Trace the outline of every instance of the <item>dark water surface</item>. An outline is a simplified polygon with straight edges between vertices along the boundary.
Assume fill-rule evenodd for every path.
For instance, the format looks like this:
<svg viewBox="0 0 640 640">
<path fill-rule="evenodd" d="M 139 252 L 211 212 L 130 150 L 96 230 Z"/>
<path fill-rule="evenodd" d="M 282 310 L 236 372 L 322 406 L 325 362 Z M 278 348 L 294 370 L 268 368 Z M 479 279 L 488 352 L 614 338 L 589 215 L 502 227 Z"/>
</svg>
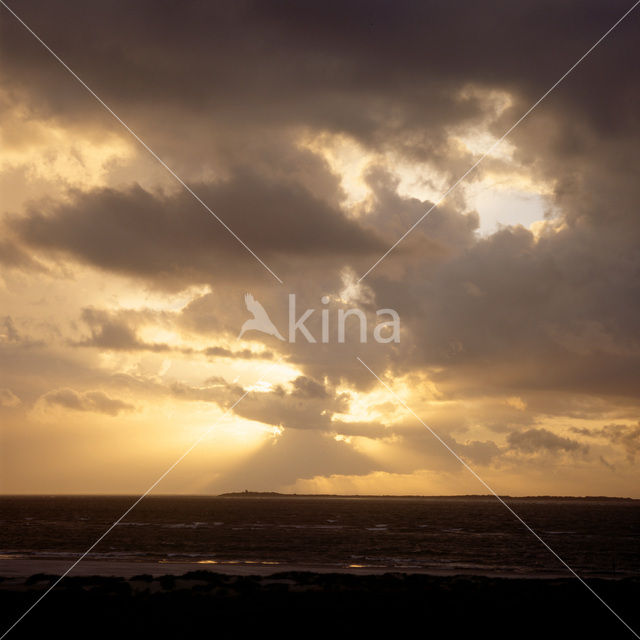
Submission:
<svg viewBox="0 0 640 640">
<path fill-rule="evenodd" d="M 217 563 L 273 565 L 294 565 L 302 567 L 371 568 L 408 572 L 416 570 L 487 575 L 546 576 L 566 573 L 560 563 L 495 499 L 466 498 L 180 497 L 148 497 L 100 543 L 88 558 L 125 561 L 192 562 L 197 567 L 214 569 Z M 510 506 L 576 571 L 584 576 L 607 577 L 640 576 L 640 501 L 529 499 L 508 499 Z M 87 549 L 136 499 L 131 497 L 37 497 L 0 497 L 0 553 L 3 563 L 28 559 L 72 559 Z"/>
</svg>

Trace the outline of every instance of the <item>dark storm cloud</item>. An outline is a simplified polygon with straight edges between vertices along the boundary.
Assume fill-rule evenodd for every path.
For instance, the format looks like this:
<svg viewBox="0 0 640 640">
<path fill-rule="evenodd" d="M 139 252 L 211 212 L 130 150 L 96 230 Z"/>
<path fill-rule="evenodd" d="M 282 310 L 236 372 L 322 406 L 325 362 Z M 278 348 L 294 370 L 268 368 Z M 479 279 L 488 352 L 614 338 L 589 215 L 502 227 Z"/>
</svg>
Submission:
<svg viewBox="0 0 640 640">
<path fill-rule="evenodd" d="M 384 4 L 369 8 L 363 5 L 325 7 L 251 3 L 165 5 L 160 13 L 155 4 L 94 5 L 91 9 L 79 4 L 21 5 L 21 14 L 40 33 L 48 22 L 45 38 L 81 77 L 90 78 L 103 96 L 116 110 L 127 107 L 138 128 L 145 129 L 141 111 L 160 104 L 169 112 L 199 116 L 205 114 L 216 126 L 251 122 L 252 127 L 306 126 L 347 132 L 371 143 L 385 143 L 391 137 L 416 149 L 437 148 L 437 141 L 420 130 L 427 118 L 446 124 L 481 114 L 483 105 L 472 99 L 458 99 L 450 89 L 456 85 L 435 55 L 442 43 L 436 35 L 437 23 L 449 18 L 407 5 L 402 11 Z M 3 20 L 3 39 L 14 63 L 5 71 L 7 85 L 30 96 L 40 114 L 99 121 L 96 109 L 77 86 L 60 92 L 60 74 L 42 63 L 44 54 L 9 20 Z M 377 30 L 361 18 L 369 15 L 377 22 Z M 426 28 L 432 34 L 426 39 L 421 31 Z M 420 148 L 411 138 L 420 136 Z M 425 82 L 425 68 L 430 71 Z"/>
<path fill-rule="evenodd" d="M 249 273 L 255 278 L 257 269 L 262 269 L 237 241 L 188 194 L 183 192 L 173 195 L 149 193 L 139 186 L 127 190 L 101 189 L 86 193 L 74 192 L 70 203 L 55 204 L 44 202 L 32 205 L 26 215 L 13 218 L 9 222 L 24 241 L 41 251 L 59 252 L 104 269 L 144 279 L 155 287 L 177 289 L 191 284 L 238 278 Z M 291 183 L 271 183 L 250 172 L 239 170 L 232 180 L 215 185 L 203 185 L 195 188 L 214 210 L 224 211 L 224 219 L 250 247 L 268 262 L 279 263 L 279 255 L 312 261 L 316 257 L 375 255 L 386 247 L 383 241 L 298 185 Z"/>
<path fill-rule="evenodd" d="M 78 411 L 84 411 L 102 413 L 111 416 L 115 416 L 124 411 L 130 411 L 134 409 L 134 406 L 121 400 L 110 397 L 102 391 L 90 391 L 81 393 L 71 389 L 60 389 L 46 394 L 43 399 L 47 404 L 60 406 L 61 407 Z"/>
<path fill-rule="evenodd" d="M 443 391 L 467 395 L 483 395 L 489 387 L 515 394 L 548 390 L 626 398 L 636 398 L 640 377 L 640 345 L 636 334 L 640 319 L 640 227 L 636 220 L 623 216 L 617 225 L 601 226 L 586 221 L 566 223 L 564 228 L 536 236 L 522 227 L 505 228 L 486 238 L 465 241 L 465 235 L 452 236 L 449 253 L 433 253 L 434 259 L 409 264 L 401 281 L 383 274 L 373 274 L 368 281 L 376 296 L 400 312 L 406 332 L 418 342 L 403 363 L 438 368 L 434 378 Z M 429 218 L 424 222 L 424 234 L 430 235 Z M 544 410 L 538 397 L 537 408 Z"/>
<path fill-rule="evenodd" d="M 482 465 L 488 465 L 501 453 L 500 449 L 492 440 L 484 441 L 479 441 L 475 440 L 464 443 L 457 443 L 453 441 L 452 449 L 462 457 L 474 463 Z"/>
<path fill-rule="evenodd" d="M 559 452 L 563 451 L 570 452 L 586 452 L 588 447 L 575 440 L 557 435 L 546 429 L 531 429 L 510 433 L 507 439 L 512 448 L 525 453 L 536 453 L 541 451 L 554 452 Z"/>
<path fill-rule="evenodd" d="M 410 257 L 418 257 L 421 262 L 437 263 L 472 246 L 477 240 L 476 232 L 479 225 L 479 217 L 476 211 L 461 213 L 455 205 L 446 202 L 432 211 L 404 242 L 401 249 L 400 262 L 407 262 L 407 252 Z M 398 193 L 399 179 L 391 174 L 383 167 L 375 165 L 370 165 L 364 177 L 372 192 L 366 211 L 366 223 L 394 240 L 403 235 L 413 222 L 421 218 L 427 210 L 432 209 L 434 203 L 413 197 L 402 196 Z"/>
<path fill-rule="evenodd" d="M 28 23 L 154 147 L 188 166 L 207 157 L 225 161 L 264 154 L 257 139 L 294 128 L 346 133 L 375 149 L 393 148 L 409 156 L 427 157 L 437 162 L 441 170 L 458 176 L 470 163 L 446 141 L 448 130 L 495 117 L 494 106 L 466 88 L 508 91 L 513 104 L 493 126 L 500 134 L 543 92 L 628 8 L 629 2 L 591 2 L 458 3 L 454 9 L 441 3 L 387 2 L 318 3 L 262 2 L 163 5 L 161 10 L 152 2 L 95 4 L 75 2 L 21 2 L 19 10 Z M 520 158 L 535 172 L 559 177 L 565 196 L 584 178 L 579 165 L 586 155 L 600 155 L 605 141 L 630 144 L 630 129 L 637 133 L 640 98 L 633 56 L 640 28 L 632 14 L 512 136 Z M 14 99 L 28 105 L 34 117 L 55 117 L 82 126 L 113 126 L 97 104 L 13 18 L 5 14 L 1 27 L 3 52 L 10 64 L 3 65 L 3 84 Z"/>
<path fill-rule="evenodd" d="M 457 95 L 460 88 L 471 82 L 486 87 L 502 87 L 531 103 L 628 8 L 628 2 L 592 3 L 462 3 L 453 8 L 441 3 L 387 2 L 318 3 L 268 2 L 163 4 L 162 11 L 152 2 L 95 4 L 76 2 L 22 2 L 19 8 L 22 17 L 112 106 L 140 112 L 161 103 L 167 112 L 203 114 L 217 123 L 250 122 L 257 126 L 294 124 L 345 132 L 374 145 L 393 143 L 420 154 L 438 153 L 442 135 L 424 129 L 431 122 L 443 127 L 478 117 L 486 109 L 480 100 Z M 626 78 L 632 67 L 628 53 L 637 41 L 638 26 L 630 19 L 588 64 L 592 75 L 579 72 L 570 80 L 572 90 L 555 99 L 560 108 L 584 114 L 590 125 L 611 133 L 638 119 L 633 107 L 638 92 Z M 9 87 L 30 94 L 35 109 L 66 118 L 97 118 L 95 104 L 68 78 L 68 91 L 60 91 L 61 70 L 55 70 L 55 61 L 43 62 L 48 54 L 8 15 L 2 21 L 4 48 L 12 57 L 4 73 Z M 594 95 L 593 76 L 616 88 L 619 107 L 604 87 Z"/>
</svg>

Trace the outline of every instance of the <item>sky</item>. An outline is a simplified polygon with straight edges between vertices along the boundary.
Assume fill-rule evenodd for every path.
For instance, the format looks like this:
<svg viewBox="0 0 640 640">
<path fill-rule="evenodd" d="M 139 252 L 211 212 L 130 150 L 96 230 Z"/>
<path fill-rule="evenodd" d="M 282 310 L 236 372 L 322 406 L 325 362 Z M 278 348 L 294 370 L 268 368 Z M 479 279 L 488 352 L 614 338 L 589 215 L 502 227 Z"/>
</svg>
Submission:
<svg viewBox="0 0 640 640">
<path fill-rule="evenodd" d="M 246 489 L 304 493 L 453 495 L 488 492 L 425 425 L 498 493 L 512 495 L 600 495 L 640 497 L 640 301 L 640 217 L 638 213 L 640 142 L 640 13 L 633 12 L 498 146 L 493 145 L 631 6 L 630 1 L 410 2 L 100 2 L 22 0 L 9 6 L 147 146 L 143 146 L 4 7 L 0 7 L 0 487 L 3 493 L 142 493 L 196 440 L 197 445 L 157 487 L 159 493 L 203 494 Z M 247 292 L 260 303 L 285 339 L 241 327 L 251 316 L 244 299 Z M 305 326 L 317 340 L 288 336 L 290 295 L 295 295 L 297 320 L 307 308 L 314 310 Z M 397 339 L 373 339 L 380 309 L 394 309 L 399 319 Z M 344 341 L 338 340 L 339 313 L 356 309 L 367 322 L 366 342 L 361 341 L 358 317 L 347 318 Z M 373 270 L 368 270 L 437 202 L 436 206 Z M 440 203 L 442 195 L 479 159 L 483 161 Z"/>
</svg>

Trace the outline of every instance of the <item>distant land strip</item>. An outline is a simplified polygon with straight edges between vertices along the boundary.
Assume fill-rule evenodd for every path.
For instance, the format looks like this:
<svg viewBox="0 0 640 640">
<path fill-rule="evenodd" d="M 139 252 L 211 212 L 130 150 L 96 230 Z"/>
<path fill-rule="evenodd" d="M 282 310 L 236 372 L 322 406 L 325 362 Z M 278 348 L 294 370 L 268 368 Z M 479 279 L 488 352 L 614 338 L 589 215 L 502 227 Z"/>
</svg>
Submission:
<svg viewBox="0 0 640 640">
<path fill-rule="evenodd" d="M 384 495 L 332 494 L 305 494 L 252 491 L 246 491 L 222 493 L 214 497 L 229 498 L 245 497 L 250 498 L 350 498 L 373 499 L 405 499 L 409 498 L 433 500 L 495 500 L 494 496 L 490 494 L 442 495 Z M 534 496 L 516 496 L 502 495 L 502 499 L 520 500 L 593 501 L 619 501 L 634 502 L 639 500 L 629 497 L 593 496 L 552 496 L 548 495 Z"/>
</svg>

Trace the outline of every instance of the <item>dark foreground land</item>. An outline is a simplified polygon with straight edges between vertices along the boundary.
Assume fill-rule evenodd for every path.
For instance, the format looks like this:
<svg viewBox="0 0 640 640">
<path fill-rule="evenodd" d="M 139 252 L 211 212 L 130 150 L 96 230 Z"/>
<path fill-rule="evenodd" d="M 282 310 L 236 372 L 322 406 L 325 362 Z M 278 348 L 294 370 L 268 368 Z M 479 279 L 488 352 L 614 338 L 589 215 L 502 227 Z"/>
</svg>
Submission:
<svg viewBox="0 0 640 640">
<path fill-rule="evenodd" d="M 506 579 L 466 576 L 440 577 L 404 574 L 361 575 L 291 572 L 262 576 L 234 576 L 195 570 L 182 576 L 136 576 L 130 579 L 110 577 L 67 577 L 9 634 L 9 638 L 155 638 L 351 638 L 391 638 L 412 637 L 441 638 L 631 638 L 635 636 L 576 579 Z M 21 578 L 2 579 L 0 585 L 1 634 L 48 588 L 56 577 L 41 574 L 25 580 Z M 630 578 L 618 580 L 589 580 L 590 585 L 633 629 L 640 629 L 640 579 Z"/>
</svg>

